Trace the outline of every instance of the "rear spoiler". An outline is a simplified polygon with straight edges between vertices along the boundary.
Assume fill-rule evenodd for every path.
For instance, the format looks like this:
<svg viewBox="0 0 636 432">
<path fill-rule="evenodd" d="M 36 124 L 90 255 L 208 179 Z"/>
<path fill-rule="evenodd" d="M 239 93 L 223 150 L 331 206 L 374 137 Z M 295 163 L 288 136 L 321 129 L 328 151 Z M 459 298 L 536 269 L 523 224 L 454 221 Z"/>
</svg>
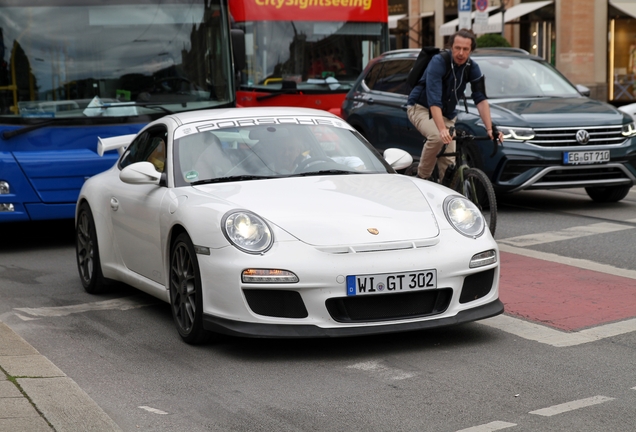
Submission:
<svg viewBox="0 0 636 432">
<path fill-rule="evenodd" d="M 109 138 L 104 138 L 98 137 L 98 141 L 97 152 L 99 156 L 103 156 L 105 152 L 116 149 L 121 156 L 127 147 L 137 135 L 135 134 L 130 134 L 128 135 L 117 136 Z"/>
</svg>

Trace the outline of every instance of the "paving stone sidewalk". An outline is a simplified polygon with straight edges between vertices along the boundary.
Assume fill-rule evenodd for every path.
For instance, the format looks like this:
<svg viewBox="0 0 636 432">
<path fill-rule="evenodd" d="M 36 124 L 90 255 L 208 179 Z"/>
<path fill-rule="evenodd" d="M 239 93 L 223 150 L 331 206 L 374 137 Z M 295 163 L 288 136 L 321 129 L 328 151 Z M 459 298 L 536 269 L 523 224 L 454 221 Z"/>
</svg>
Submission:
<svg viewBox="0 0 636 432">
<path fill-rule="evenodd" d="M 0 321 L 0 432 L 32 432 L 118 431 L 122 431 L 95 402 L 70 378 L 4 323 Z"/>
</svg>

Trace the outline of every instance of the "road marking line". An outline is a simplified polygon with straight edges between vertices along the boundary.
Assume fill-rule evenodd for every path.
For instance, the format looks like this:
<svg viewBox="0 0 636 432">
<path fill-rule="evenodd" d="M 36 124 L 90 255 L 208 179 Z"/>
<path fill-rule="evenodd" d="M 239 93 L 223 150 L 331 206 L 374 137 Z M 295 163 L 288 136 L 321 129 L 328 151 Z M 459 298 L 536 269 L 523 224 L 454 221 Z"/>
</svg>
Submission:
<svg viewBox="0 0 636 432">
<path fill-rule="evenodd" d="M 363 362 L 348 366 L 347 368 L 360 370 L 366 372 L 370 372 L 378 375 L 382 378 L 392 380 L 401 380 L 411 378 L 417 375 L 415 373 L 407 372 L 394 368 L 390 368 L 384 365 L 380 364 L 380 361 L 370 361 L 366 362 Z"/>
<path fill-rule="evenodd" d="M 486 432 L 495 431 L 512 427 L 516 426 L 518 424 L 499 421 L 494 421 L 489 423 L 464 429 L 457 431 L 458 432 Z"/>
<path fill-rule="evenodd" d="M 597 341 L 602 339 L 611 337 L 636 331 L 636 318 L 628 320 L 604 325 L 570 333 L 561 331 L 538 324 L 505 315 L 500 315 L 495 317 L 480 321 L 478 323 L 510 333 L 523 338 L 556 347 L 568 347 Z"/>
<path fill-rule="evenodd" d="M 139 406 L 138 408 L 151 412 L 156 414 L 160 414 L 164 415 L 168 414 L 167 412 L 154 408 L 146 406 Z"/>
<path fill-rule="evenodd" d="M 498 242 L 508 244 L 512 246 L 524 247 L 553 242 L 583 237 L 592 235 L 601 234 L 631 229 L 635 227 L 618 224 L 604 222 L 595 224 L 568 228 L 557 231 L 552 231 L 541 233 L 525 235 L 498 240 Z"/>
<path fill-rule="evenodd" d="M 602 396 L 595 396 L 590 398 L 569 402 L 529 412 L 529 414 L 534 414 L 548 417 L 586 407 L 595 405 L 614 400 L 614 398 Z"/>
<path fill-rule="evenodd" d="M 136 296 L 132 296 L 122 298 L 74 305 L 54 307 L 28 308 L 16 308 L 13 310 L 37 317 L 57 317 L 66 316 L 72 314 L 98 310 L 125 310 L 139 308 L 152 305 L 156 303 L 140 303 L 142 297 Z M 33 319 L 17 314 L 16 315 L 24 320 Z"/>
<path fill-rule="evenodd" d="M 500 251 L 553 262 L 572 266 L 594 271 L 632 279 L 636 279 L 636 271 L 634 270 L 623 269 L 609 265 L 597 263 L 589 260 L 565 257 L 555 254 L 543 252 L 511 246 L 504 244 L 499 244 Z"/>
</svg>

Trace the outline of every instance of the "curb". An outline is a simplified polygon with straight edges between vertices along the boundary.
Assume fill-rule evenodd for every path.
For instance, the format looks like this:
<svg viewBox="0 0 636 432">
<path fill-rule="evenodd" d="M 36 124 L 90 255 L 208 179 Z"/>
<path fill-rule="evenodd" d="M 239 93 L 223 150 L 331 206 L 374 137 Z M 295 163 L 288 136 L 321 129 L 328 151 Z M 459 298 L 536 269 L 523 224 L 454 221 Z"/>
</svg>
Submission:
<svg viewBox="0 0 636 432">
<path fill-rule="evenodd" d="M 58 432 L 73 431 L 122 431 L 117 425 L 76 383 L 4 323 L 0 321 L 0 432 L 21 430 L 37 432 L 54 430 Z"/>
</svg>

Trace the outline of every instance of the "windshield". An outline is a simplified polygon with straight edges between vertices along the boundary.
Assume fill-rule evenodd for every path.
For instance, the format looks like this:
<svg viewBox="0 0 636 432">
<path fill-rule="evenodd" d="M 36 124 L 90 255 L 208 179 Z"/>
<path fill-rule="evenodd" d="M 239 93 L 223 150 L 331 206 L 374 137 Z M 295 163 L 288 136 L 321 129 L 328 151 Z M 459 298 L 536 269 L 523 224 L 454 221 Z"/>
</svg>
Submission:
<svg viewBox="0 0 636 432">
<path fill-rule="evenodd" d="M 86 0 L 54 0 L 45 2 L 32 0 L 0 0 L 0 66 L 0 117 L 78 117 L 133 116 L 160 112 L 161 107 L 171 112 L 226 105 L 234 100 L 231 80 L 227 17 L 218 0 L 179 0 L 175 1 L 147 0 L 116 1 Z"/>
<path fill-rule="evenodd" d="M 347 128 L 324 124 L 316 125 L 277 124 L 268 126 L 253 126 L 225 128 L 188 135 L 175 140 L 174 150 L 175 182 L 177 186 L 194 184 L 264 178 L 316 175 L 322 174 L 333 175 L 389 172 L 391 168 L 378 156 L 376 151 L 361 139 L 357 133 Z"/>
<path fill-rule="evenodd" d="M 386 49 L 382 42 L 386 24 L 362 22 L 288 21 L 239 22 L 238 27 L 244 30 L 246 43 L 246 68 L 241 75 L 241 87 L 263 91 L 273 91 L 295 89 L 311 92 L 347 92 L 368 62 Z"/>
<path fill-rule="evenodd" d="M 577 90 L 559 73 L 551 66 L 546 63 L 529 58 L 495 57 L 476 57 L 474 59 L 479 66 L 485 78 L 487 97 L 493 98 L 538 97 L 561 97 L 580 96 Z M 466 94 L 470 93 L 468 86 Z"/>
</svg>

